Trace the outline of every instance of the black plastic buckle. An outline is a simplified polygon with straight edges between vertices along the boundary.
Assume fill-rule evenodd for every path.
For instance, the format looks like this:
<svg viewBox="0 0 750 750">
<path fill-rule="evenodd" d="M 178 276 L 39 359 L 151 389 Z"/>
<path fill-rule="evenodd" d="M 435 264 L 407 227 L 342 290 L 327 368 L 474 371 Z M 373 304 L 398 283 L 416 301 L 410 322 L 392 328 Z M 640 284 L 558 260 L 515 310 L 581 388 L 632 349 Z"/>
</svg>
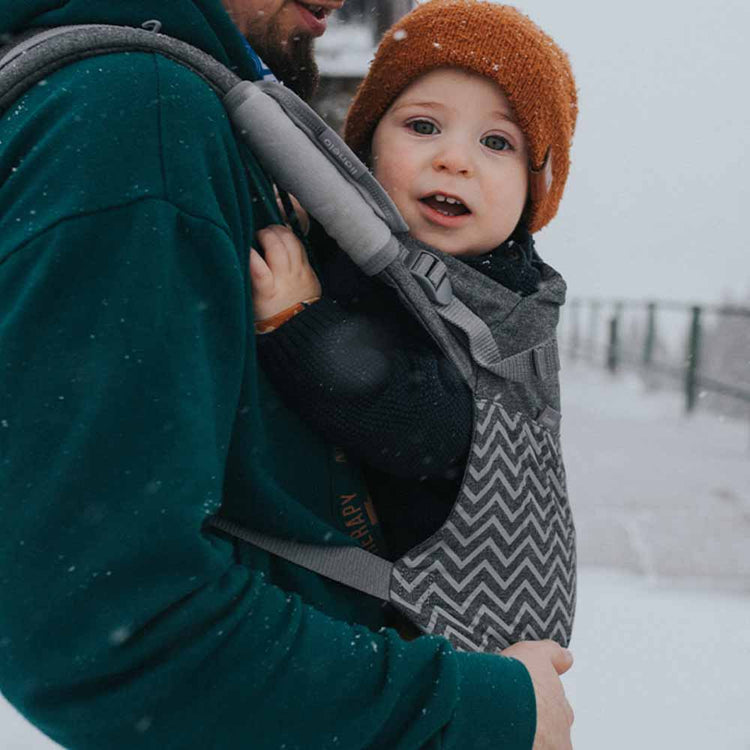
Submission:
<svg viewBox="0 0 750 750">
<path fill-rule="evenodd" d="M 430 300 L 440 305 L 447 305 L 452 299 L 453 295 L 452 288 L 446 266 L 439 258 L 424 250 L 415 249 L 410 251 L 404 260 L 405 264 Z"/>
</svg>

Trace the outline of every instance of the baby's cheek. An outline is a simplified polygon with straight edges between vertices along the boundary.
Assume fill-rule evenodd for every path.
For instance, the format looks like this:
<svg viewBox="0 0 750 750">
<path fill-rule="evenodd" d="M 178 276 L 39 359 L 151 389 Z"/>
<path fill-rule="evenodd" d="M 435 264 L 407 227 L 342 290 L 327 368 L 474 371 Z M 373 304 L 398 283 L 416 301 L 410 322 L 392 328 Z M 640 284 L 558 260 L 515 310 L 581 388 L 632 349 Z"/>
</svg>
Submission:
<svg viewBox="0 0 750 750">
<path fill-rule="evenodd" d="M 374 162 L 374 174 L 378 180 L 388 192 L 402 192 L 407 188 L 413 177 L 409 161 L 409 154 L 400 146 L 395 146 L 380 154 Z"/>
</svg>

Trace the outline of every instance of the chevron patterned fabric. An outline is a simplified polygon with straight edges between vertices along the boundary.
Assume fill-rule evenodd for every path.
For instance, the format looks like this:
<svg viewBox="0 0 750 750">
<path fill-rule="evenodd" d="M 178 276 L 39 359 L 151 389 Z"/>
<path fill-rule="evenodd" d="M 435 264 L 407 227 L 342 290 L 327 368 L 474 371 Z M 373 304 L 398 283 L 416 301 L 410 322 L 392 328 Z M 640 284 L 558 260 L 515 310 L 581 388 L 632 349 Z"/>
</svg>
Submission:
<svg viewBox="0 0 750 750">
<path fill-rule="evenodd" d="M 438 532 L 394 564 L 390 593 L 392 603 L 425 632 L 445 636 L 458 650 L 497 651 L 521 640 L 553 639 L 566 647 L 571 636 L 576 596 L 576 566 L 575 531 L 568 501 L 558 433 L 518 413 L 511 417 L 496 400 L 475 400 L 475 424 L 472 448 L 459 497 L 448 519 Z"/>
</svg>

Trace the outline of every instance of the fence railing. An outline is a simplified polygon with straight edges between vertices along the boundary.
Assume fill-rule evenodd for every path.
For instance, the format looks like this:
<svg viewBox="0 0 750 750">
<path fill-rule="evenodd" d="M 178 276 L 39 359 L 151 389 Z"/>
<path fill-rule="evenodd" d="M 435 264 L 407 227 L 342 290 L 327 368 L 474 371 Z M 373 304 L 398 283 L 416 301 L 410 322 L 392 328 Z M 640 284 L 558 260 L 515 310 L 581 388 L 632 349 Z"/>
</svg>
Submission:
<svg viewBox="0 0 750 750">
<path fill-rule="evenodd" d="M 645 374 L 681 382 L 684 392 L 685 409 L 689 413 L 695 409 L 699 399 L 708 394 L 717 394 L 744 406 L 750 412 L 750 307 L 731 305 L 698 305 L 669 301 L 640 301 L 585 299 L 578 298 L 567 303 L 561 338 L 563 348 L 570 358 L 599 362 L 613 374 L 622 368 L 637 369 Z"/>
</svg>

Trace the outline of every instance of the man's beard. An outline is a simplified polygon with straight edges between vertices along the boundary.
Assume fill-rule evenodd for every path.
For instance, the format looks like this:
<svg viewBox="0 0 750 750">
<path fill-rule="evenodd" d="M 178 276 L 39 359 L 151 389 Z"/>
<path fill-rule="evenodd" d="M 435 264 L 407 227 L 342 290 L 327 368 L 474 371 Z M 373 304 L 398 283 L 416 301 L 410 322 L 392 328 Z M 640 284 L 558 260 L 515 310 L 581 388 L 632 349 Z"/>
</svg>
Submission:
<svg viewBox="0 0 750 750">
<path fill-rule="evenodd" d="M 253 48 L 275 75 L 288 87 L 304 100 L 309 100 L 316 90 L 319 82 L 319 71 L 313 55 L 314 39 L 310 35 L 297 33 L 287 40 L 284 39 L 276 24 L 272 21 L 261 33 L 250 32 L 248 40 Z"/>
</svg>

